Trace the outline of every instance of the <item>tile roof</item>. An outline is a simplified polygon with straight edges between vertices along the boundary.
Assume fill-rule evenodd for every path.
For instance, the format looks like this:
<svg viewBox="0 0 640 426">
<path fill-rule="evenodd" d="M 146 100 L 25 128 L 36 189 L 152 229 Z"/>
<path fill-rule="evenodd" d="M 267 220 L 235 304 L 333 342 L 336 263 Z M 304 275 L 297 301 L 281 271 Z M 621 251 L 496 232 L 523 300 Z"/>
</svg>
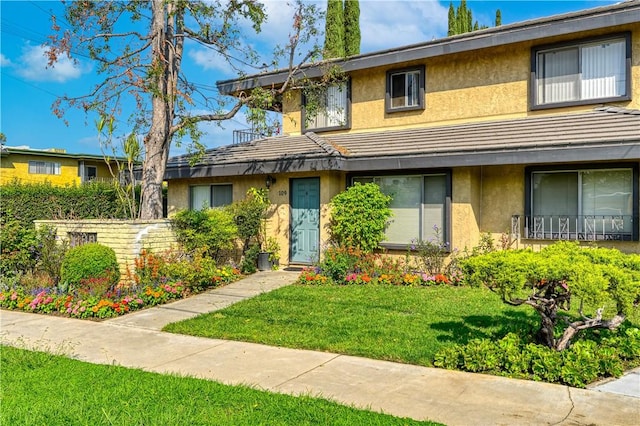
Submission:
<svg viewBox="0 0 640 426">
<path fill-rule="evenodd" d="M 281 136 L 263 139 L 244 144 L 227 146 L 210 150 L 193 167 L 189 166 L 187 156 L 170 158 L 166 178 L 216 176 L 322 170 L 362 171 L 500 164 L 524 164 L 608 160 L 640 160 L 640 110 L 608 107 L 573 114 L 534 116 L 517 119 L 373 132 L 331 134 L 322 136 L 311 132 L 298 136 Z"/>
</svg>

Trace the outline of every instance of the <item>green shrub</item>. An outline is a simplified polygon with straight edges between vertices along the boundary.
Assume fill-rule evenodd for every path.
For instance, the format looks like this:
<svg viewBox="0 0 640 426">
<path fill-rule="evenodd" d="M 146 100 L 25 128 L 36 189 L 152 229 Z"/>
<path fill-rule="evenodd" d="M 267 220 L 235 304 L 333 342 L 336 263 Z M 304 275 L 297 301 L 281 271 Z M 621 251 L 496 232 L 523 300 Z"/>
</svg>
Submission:
<svg viewBox="0 0 640 426">
<path fill-rule="evenodd" d="M 36 270 L 49 276 L 56 285 L 60 282 L 61 276 L 61 269 L 64 258 L 68 249 L 68 241 L 65 239 L 58 241 L 56 229 L 49 226 L 43 226 L 37 230 L 38 249 L 38 253 L 37 257 Z"/>
<path fill-rule="evenodd" d="M 433 364 L 438 367 L 474 372 L 485 372 L 519 378 L 524 378 L 555 383 L 561 383 L 576 387 L 583 387 L 599 378 L 620 376 L 626 367 L 639 365 L 640 361 L 640 329 L 634 328 L 625 323 L 619 330 L 589 335 L 589 339 L 579 339 L 565 351 L 559 352 L 544 346 L 524 341 L 514 332 L 497 341 L 486 339 L 474 339 L 463 345 L 446 346 L 435 354 Z"/>
<path fill-rule="evenodd" d="M 233 243 L 237 235 L 238 228 L 236 227 L 232 214 L 227 209 L 206 209 L 204 210 L 183 210 L 177 213 L 171 220 L 171 224 L 179 243 L 183 245 L 186 250 L 191 252 L 200 250 L 217 261 L 220 259 L 225 250 L 233 249 Z"/>
<path fill-rule="evenodd" d="M 204 289 L 216 286 L 220 284 L 213 279 L 218 276 L 220 271 L 214 258 L 206 257 L 201 251 L 196 250 L 185 257 L 166 261 L 160 269 L 160 275 L 175 281 L 181 281 L 189 291 L 193 291 L 198 292 Z"/>
<path fill-rule="evenodd" d="M 266 216 L 269 205 L 268 190 L 262 189 L 250 188 L 247 192 L 246 197 L 242 200 L 237 201 L 226 208 L 231 214 L 237 227 L 237 233 L 243 244 L 243 251 L 246 256 L 246 251 L 250 249 L 253 244 L 266 245 L 266 237 L 264 228 L 266 224 Z"/>
<path fill-rule="evenodd" d="M 257 264 L 258 256 L 261 250 L 259 244 L 255 243 L 249 247 L 249 249 L 245 251 L 241 265 L 241 269 L 242 273 L 249 274 L 256 272 L 257 268 Z"/>
<path fill-rule="evenodd" d="M 336 195 L 331 201 L 330 233 L 332 242 L 339 246 L 359 248 L 366 252 L 370 252 L 377 248 L 386 235 L 384 233 L 392 213 L 389 207 L 392 198 L 382 193 L 378 185 L 371 183 L 362 184 L 356 183 L 345 191 Z"/>
<path fill-rule="evenodd" d="M 0 197 L 3 211 L 11 211 L 14 218 L 27 228 L 33 227 L 33 220 L 70 219 L 117 218 L 128 218 L 125 207 L 119 199 L 114 183 L 94 182 L 77 186 L 54 186 L 49 183 L 22 183 L 15 181 L 11 183 L 3 184 L 0 188 Z"/>
<path fill-rule="evenodd" d="M 635 308 L 635 301 L 640 300 L 640 266 L 635 255 L 627 255 L 617 250 L 598 248 L 582 248 L 578 243 L 560 242 L 544 248 L 539 253 L 528 250 L 499 251 L 471 257 L 460 261 L 466 282 L 473 286 L 485 285 L 499 294 L 505 302 L 515 305 L 531 305 L 541 317 L 541 326 L 537 333 L 538 342 L 556 350 L 565 350 L 580 331 L 590 328 L 612 329 L 618 327 Z M 569 311 L 572 302 L 581 307 L 581 318 L 572 318 L 568 315 L 560 315 L 559 310 Z"/>
<path fill-rule="evenodd" d="M 65 256 L 61 268 L 61 281 L 67 284 L 76 286 L 81 284 L 82 280 L 88 280 L 94 278 L 107 278 L 112 285 L 118 284 L 120 276 L 119 268 L 114 251 L 110 248 L 97 243 L 91 243 L 75 247 L 70 249 Z"/>
<path fill-rule="evenodd" d="M 13 277 L 25 272 L 30 271 L 35 267 L 37 259 L 37 234 L 32 226 L 24 226 L 14 215 L 11 209 L 3 209 L 0 215 L 0 247 L 1 251 L 0 262 L 0 275 L 4 279 L 8 277 Z"/>
</svg>

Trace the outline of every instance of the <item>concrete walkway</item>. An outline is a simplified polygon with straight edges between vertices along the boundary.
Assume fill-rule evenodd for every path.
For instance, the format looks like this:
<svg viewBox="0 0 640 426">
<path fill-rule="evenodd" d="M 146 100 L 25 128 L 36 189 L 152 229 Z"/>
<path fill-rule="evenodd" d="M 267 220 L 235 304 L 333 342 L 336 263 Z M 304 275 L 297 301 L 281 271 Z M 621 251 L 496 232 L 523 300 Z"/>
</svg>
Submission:
<svg viewBox="0 0 640 426">
<path fill-rule="evenodd" d="M 279 271 L 259 273 L 228 286 L 170 304 L 102 322 L 95 322 L 0 310 L 0 342 L 7 345 L 50 351 L 93 363 L 113 364 L 161 373 L 175 373 L 209 379 L 229 384 L 247 384 L 259 389 L 296 395 L 303 393 L 331 399 L 341 403 L 421 420 L 429 419 L 451 425 L 636 425 L 640 416 L 640 375 L 637 370 L 620 379 L 629 383 L 620 392 L 606 388 L 620 381 L 609 382 L 593 389 L 584 390 L 558 385 L 422 367 L 328 353 L 281 348 L 248 343 L 175 335 L 159 331 L 165 324 L 224 307 L 243 299 L 287 284 L 295 280 L 297 273 Z"/>
</svg>

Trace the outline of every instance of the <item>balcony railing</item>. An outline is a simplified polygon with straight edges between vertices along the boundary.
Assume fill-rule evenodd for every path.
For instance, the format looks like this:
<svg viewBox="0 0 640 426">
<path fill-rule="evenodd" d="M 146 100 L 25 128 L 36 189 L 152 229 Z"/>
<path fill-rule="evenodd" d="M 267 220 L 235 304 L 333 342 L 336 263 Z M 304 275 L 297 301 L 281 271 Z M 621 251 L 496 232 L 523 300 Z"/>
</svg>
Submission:
<svg viewBox="0 0 640 426">
<path fill-rule="evenodd" d="M 517 238 L 543 240 L 565 240 L 598 241 L 612 240 L 617 241 L 630 241 L 634 239 L 634 220 L 633 216 L 624 215 L 604 216 L 589 215 L 571 216 L 522 216 L 514 215 L 512 219 L 512 234 Z"/>
<path fill-rule="evenodd" d="M 247 129 L 245 130 L 233 130 L 233 144 L 237 144 L 250 142 L 254 140 L 259 139 L 266 137 L 266 135 L 262 133 L 253 130 Z"/>
</svg>

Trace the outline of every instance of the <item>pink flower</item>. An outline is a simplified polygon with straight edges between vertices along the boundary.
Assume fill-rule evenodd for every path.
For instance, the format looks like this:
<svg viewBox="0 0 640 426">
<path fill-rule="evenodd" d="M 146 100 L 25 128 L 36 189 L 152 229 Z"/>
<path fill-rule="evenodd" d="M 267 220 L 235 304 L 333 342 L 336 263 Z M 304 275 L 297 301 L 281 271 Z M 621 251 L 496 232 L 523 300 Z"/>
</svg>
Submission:
<svg viewBox="0 0 640 426">
<path fill-rule="evenodd" d="M 11 294 L 10 299 L 10 300 L 14 301 L 17 300 L 18 297 L 17 292 L 16 294 L 15 292 Z"/>
</svg>

